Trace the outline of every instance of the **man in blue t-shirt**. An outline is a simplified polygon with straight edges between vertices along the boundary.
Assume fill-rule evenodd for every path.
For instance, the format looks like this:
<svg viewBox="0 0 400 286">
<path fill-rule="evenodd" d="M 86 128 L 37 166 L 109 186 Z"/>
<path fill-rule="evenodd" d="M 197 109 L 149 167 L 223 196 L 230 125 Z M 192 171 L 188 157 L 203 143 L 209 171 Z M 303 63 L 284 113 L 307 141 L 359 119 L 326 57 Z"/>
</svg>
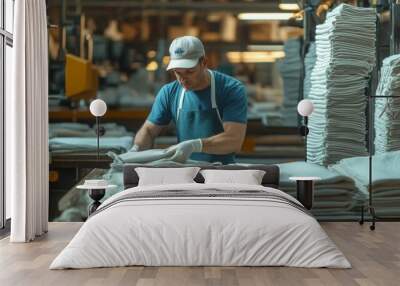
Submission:
<svg viewBox="0 0 400 286">
<path fill-rule="evenodd" d="M 231 77 L 218 72 L 207 69 L 207 62 L 203 45 L 198 38 L 190 36 L 176 38 L 170 45 L 170 62 L 166 70 L 173 70 L 177 80 L 163 86 L 157 95 L 150 114 L 144 124 L 135 136 L 133 151 L 148 149 L 153 145 L 154 140 L 160 133 L 172 120 L 176 126 L 179 143 L 169 148 L 167 152 L 175 152 L 174 156 L 179 157 L 179 161 L 185 161 L 189 159 L 212 162 L 221 162 L 225 164 L 234 163 L 234 154 L 239 151 L 245 137 L 247 120 L 247 98 L 243 84 L 239 81 Z"/>
</svg>

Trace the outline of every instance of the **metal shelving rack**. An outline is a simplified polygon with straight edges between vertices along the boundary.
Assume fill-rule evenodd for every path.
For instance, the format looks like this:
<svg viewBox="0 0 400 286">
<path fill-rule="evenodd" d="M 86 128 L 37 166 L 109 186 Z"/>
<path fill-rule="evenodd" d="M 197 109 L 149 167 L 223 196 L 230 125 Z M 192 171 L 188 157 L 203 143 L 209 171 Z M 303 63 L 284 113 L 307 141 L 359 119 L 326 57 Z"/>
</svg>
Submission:
<svg viewBox="0 0 400 286">
<path fill-rule="evenodd" d="M 400 97 L 400 96 L 376 96 L 376 89 L 379 78 L 379 74 L 382 58 L 381 48 L 390 48 L 390 55 L 392 55 L 400 53 L 400 0 L 381 0 L 375 2 L 378 12 L 389 10 L 390 12 L 390 43 L 381 44 L 381 36 L 384 31 L 379 17 L 377 17 L 376 46 L 376 52 L 377 62 L 376 66 L 372 72 L 369 85 L 367 89 L 368 106 L 366 114 L 368 122 L 368 132 L 367 136 L 369 159 L 369 176 L 368 191 L 369 195 L 367 208 L 363 205 L 361 209 L 361 219 L 358 223 L 363 224 L 365 220 L 364 214 L 366 210 L 371 214 L 371 222 L 370 229 L 374 230 L 377 221 L 400 221 L 400 217 L 377 216 L 373 202 L 372 169 L 373 171 L 372 157 L 373 151 L 374 129 L 373 118 L 374 104 L 375 98 L 389 98 Z M 312 22 L 312 16 L 315 8 L 311 5 L 313 1 L 309 0 L 302 0 L 302 6 L 304 10 L 304 20 L 303 25 L 304 31 L 303 46 L 301 55 L 303 64 L 302 76 L 304 77 L 304 58 L 309 46 L 310 42 L 313 41 L 313 36 L 312 32 L 315 27 L 315 23 Z M 367 7 L 370 6 L 370 1 L 364 1 L 358 1 L 358 5 Z M 298 100 L 302 100 L 304 96 L 302 86 Z"/>
<path fill-rule="evenodd" d="M 368 91 L 368 135 L 369 169 L 369 175 L 368 192 L 369 194 L 367 210 L 371 215 L 371 222 L 370 229 L 375 230 L 376 221 L 399 221 L 400 217 L 394 217 L 384 216 L 386 217 L 377 216 L 373 202 L 373 185 L 372 187 L 373 166 L 372 159 L 374 134 L 373 109 L 376 98 L 391 98 L 400 97 L 400 96 L 376 96 L 376 85 L 379 78 L 379 74 L 381 63 L 380 43 L 381 27 L 381 22 L 379 17 L 377 17 L 376 50 L 377 64 L 372 74 Z M 390 14 L 390 55 L 392 55 L 400 53 L 400 1 L 396 0 L 391 0 L 389 4 Z M 365 209 L 362 205 L 361 212 L 361 219 L 359 223 L 363 224 L 365 220 L 364 215 Z M 381 8 L 385 8 L 383 4 Z"/>
<path fill-rule="evenodd" d="M 299 6 L 303 9 L 304 13 L 303 24 L 303 29 L 304 33 L 301 42 L 302 45 L 300 55 L 301 61 L 301 71 L 299 85 L 299 91 L 298 102 L 304 99 L 304 92 L 305 68 L 305 58 L 308 52 L 311 43 L 315 41 L 315 33 L 317 22 L 315 15 L 316 4 L 315 1 L 309 0 L 304 0 L 302 1 L 297 1 Z M 300 134 L 304 137 L 304 144 L 305 148 L 304 153 L 306 163 L 307 161 L 307 148 L 308 118 L 305 116 L 302 123 L 302 118 L 298 113 L 298 126 Z"/>
</svg>

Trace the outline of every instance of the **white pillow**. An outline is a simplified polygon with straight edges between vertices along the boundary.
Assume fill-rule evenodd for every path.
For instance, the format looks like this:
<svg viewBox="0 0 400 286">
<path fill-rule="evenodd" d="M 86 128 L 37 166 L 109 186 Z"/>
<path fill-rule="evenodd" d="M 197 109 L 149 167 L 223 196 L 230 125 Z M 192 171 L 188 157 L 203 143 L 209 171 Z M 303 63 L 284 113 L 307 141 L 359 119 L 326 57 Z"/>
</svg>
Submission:
<svg viewBox="0 0 400 286">
<path fill-rule="evenodd" d="M 159 185 L 172 184 L 195 183 L 194 179 L 198 173 L 200 169 L 199 167 L 170 168 L 156 168 L 138 167 L 134 169 L 137 173 L 139 178 L 138 186 Z"/>
<path fill-rule="evenodd" d="M 204 178 L 206 183 L 229 183 L 240 184 L 257 185 L 261 185 L 264 176 L 266 172 L 261 170 L 202 170 L 200 172 Z"/>
</svg>

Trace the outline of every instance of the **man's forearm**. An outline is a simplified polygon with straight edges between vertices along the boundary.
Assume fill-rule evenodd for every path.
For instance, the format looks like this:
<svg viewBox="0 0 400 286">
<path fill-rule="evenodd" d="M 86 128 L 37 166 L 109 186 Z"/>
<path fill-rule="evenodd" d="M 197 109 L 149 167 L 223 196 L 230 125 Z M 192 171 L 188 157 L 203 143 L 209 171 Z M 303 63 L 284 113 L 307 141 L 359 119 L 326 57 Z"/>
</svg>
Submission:
<svg viewBox="0 0 400 286">
<path fill-rule="evenodd" d="M 202 139 L 202 152 L 204 153 L 220 155 L 240 152 L 244 138 L 243 138 L 223 132 L 223 133 L 218 134 L 211 137 L 205 138 Z"/>
<path fill-rule="evenodd" d="M 147 120 L 146 120 L 142 127 L 140 128 L 135 137 L 134 144 L 138 147 L 137 150 L 144 150 L 152 148 L 154 143 L 155 138 L 158 136 L 165 126 L 162 126 L 156 125 L 151 122 Z"/>
<path fill-rule="evenodd" d="M 154 143 L 154 139 L 151 133 L 146 129 L 141 128 L 135 136 L 134 144 L 138 146 L 139 148 L 139 150 L 146 150 L 152 148 Z"/>
</svg>

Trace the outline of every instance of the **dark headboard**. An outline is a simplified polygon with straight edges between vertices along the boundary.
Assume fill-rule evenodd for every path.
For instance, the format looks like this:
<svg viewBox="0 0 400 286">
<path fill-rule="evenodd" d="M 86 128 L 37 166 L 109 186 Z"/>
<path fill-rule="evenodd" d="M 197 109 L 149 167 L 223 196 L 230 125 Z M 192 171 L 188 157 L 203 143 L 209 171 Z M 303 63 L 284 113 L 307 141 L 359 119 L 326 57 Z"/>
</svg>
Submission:
<svg viewBox="0 0 400 286">
<path fill-rule="evenodd" d="M 201 170 L 208 169 L 233 170 L 262 170 L 267 171 L 263 178 L 262 183 L 263 186 L 277 188 L 279 187 L 279 167 L 275 165 L 253 165 L 249 166 L 227 165 L 222 165 L 218 166 L 212 166 L 202 167 Z M 135 170 L 136 167 L 162 168 L 169 168 L 166 166 L 160 166 L 158 167 L 140 164 L 125 164 L 124 166 L 123 173 L 124 189 L 135 187 L 138 185 L 139 178 Z M 199 183 L 204 183 L 204 179 L 200 173 L 198 173 L 194 180 Z M 170 166 L 175 168 L 178 166 Z M 183 167 L 189 167 L 188 165 Z"/>
</svg>

